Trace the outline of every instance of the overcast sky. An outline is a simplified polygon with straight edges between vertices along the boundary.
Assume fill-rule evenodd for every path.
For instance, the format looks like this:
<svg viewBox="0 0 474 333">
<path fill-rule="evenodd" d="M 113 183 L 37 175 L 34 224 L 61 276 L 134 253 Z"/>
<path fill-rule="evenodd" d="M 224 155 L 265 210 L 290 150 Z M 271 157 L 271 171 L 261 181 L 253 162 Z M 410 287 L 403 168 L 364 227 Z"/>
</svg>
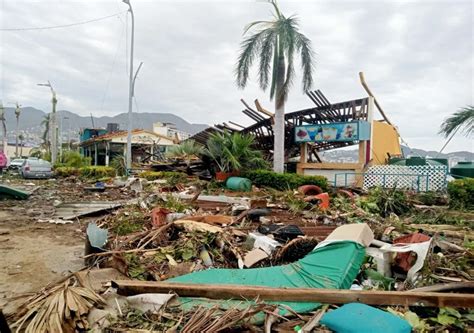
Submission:
<svg viewBox="0 0 474 333">
<path fill-rule="evenodd" d="M 413 147 L 438 150 L 445 140 L 437 134 L 441 121 L 460 107 L 473 103 L 473 1 L 337 1 L 281 1 L 279 6 L 286 15 L 297 14 L 302 32 L 311 39 L 316 53 L 315 89 L 321 89 L 331 102 L 338 102 L 367 96 L 358 80 L 358 72 L 363 71 L 371 88 L 390 119 L 397 125 L 404 139 Z M 5 103 L 18 101 L 24 106 L 31 106 L 48 111 L 50 107 L 50 96 L 46 88 L 35 85 L 50 79 L 58 93 L 58 109 L 66 109 L 82 115 L 113 115 L 127 111 L 128 86 L 127 53 L 130 40 L 130 19 L 125 12 L 128 7 L 119 0 L 50 1 L 0 0 L 0 28 L 25 28 L 62 25 L 90 20 L 117 13 L 121 15 L 95 22 L 66 28 L 29 31 L 0 31 L 0 98 Z M 246 125 L 252 123 L 241 111 L 240 97 L 250 102 L 258 98 L 266 108 L 273 110 L 267 93 L 259 90 L 254 76 L 245 90 L 236 89 L 233 73 L 244 26 L 251 21 L 270 18 L 270 5 L 257 1 L 175 1 L 146 1 L 132 0 L 136 19 L 135 42 L 135 69 L 141 60 L 144 64 L 136 84 L 136 112 L 171 112 L 191 122 L 213 124 L 229 120 Z M 287 103 L 287 112 L 314 106 L 302 92 L 300 83 L 296 81 Z M 465 150 L 474 151 L 473 140 L 458 135 L 445 151 Z"/>
</svg>

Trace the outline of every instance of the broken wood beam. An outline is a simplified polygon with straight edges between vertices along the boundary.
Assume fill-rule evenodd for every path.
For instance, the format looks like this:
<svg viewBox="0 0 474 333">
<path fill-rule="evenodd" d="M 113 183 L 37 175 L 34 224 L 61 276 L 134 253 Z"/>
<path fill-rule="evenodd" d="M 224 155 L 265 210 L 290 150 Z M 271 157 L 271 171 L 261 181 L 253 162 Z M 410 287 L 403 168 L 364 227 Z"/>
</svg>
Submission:
<svg viewBox="0 0 474 333">
<path fill-rule="evenodd" d="M 144 293 L 175 293 L 180 296 L 189 297 L 202 297 L 214 299 L 253 299 L 258 298 L 263 300 L 274 301 L 319 302 L 329 304 L 342 304 L 356 302 L 372 305 L 390 305 L 413 306 L 449 307 L 474 308 L 474 294 L 462 294 L 427 292 L 374 291 L 358 291 L 331 289 L 303 288 L 275 288 L 255 286 L 231 285 L 181 283 L 127 280 L 112 281 L 112 286 L 118 289 L 119 295 L 134 295 Z"/>
</svg>

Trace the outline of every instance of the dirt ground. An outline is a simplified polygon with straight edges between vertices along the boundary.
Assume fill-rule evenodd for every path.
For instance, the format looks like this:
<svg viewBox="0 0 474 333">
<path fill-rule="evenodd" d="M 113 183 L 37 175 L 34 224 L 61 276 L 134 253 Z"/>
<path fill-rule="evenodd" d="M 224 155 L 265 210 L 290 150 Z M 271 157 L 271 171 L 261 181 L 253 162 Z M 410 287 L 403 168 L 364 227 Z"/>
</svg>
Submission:
<svg viewBox="0 0 474 333">
<path fill-rule="evenodd" d="M 56 181 L 26 181 L 15 179 L 10 181 L 0 180 L 1 184 L 18 187 L 34 191 L 28 200 L 0 200 L 0 307 L 7 313 L 14 310 L 18 296 L 38 291 L 49 283 L 56 281 L 69 274 L 82 268 L 85 243 L 84 229 L 87 222 L 94 218 L 83 219 L 70 224 L 55 224 L 37 221 L 51 219 L 54 209 L 54 203 L 63 202 L 97 200 L 106 201 L 118 197 L 113 193 L 105 194 L 83 193 L 82 188 L 84 184 L 76 183 L 67 183 Z"/>
</svg>

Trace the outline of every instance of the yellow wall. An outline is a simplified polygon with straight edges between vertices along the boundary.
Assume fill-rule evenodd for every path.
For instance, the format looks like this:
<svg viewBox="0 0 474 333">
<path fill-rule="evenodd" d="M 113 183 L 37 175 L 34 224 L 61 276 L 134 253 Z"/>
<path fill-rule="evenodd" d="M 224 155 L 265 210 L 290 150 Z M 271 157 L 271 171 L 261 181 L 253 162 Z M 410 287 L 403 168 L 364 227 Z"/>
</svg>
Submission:
<svg viewBox="0 0 474 333">
<path fill-rule="evenodd" d="M 373 121 L 372 126 L 372 139 L 371 143 L 372 157 L 372 165 L 387 164 L 388 160 L 387 152 L 392 156 L 397 155 L 401 155 L 401 147 L 399 142 L 399 138 L 398 134 L 396 130 L 393 126 L 386 123 L 377 121 Z"/>
</svg>

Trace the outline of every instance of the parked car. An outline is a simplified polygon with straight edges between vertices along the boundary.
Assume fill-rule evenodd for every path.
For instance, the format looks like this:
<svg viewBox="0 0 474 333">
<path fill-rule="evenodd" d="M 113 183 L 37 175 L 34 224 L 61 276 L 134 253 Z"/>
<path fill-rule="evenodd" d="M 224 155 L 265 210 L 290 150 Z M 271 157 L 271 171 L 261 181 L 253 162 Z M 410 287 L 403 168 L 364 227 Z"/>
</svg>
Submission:
<svg viewBox="0 0 474 333">
<path fill-rule="evenodd" d="M 46 179 L 52 177 L 53 175 L 52 167 L 51 163 L 45 160 L 36 158 L 27 158 L 23 163 L 21 167 L 20 172 L 23 178 L 42 178 Z"/>
<path fill-rule="evenodd" d="M 7 169 L 9 171 L 19 171 L 25 160 L 25 159 L 20 158 L 22 159 L 13 159 L 10 163 L 10 164 Z"/>
</svg>

